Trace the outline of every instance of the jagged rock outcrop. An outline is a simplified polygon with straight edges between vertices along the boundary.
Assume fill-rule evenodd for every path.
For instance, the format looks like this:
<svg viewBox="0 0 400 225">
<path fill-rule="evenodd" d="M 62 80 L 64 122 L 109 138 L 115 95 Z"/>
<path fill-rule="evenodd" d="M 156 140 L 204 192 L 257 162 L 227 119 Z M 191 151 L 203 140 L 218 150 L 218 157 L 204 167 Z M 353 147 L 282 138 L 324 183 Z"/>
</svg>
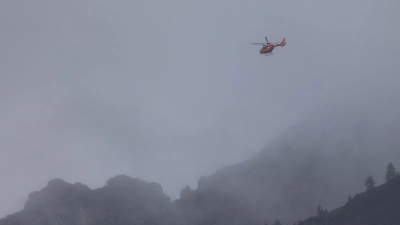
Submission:
<svg viewBox="0 0 400 225">
<path fill-rule="evenodd" d="M 0 225 L 111 225 L 109 224 L 118 225 L 143 224 L 153 225 L 162 224 L 182 224 L 178 215 L 174 209 L 168 196 L 163 193 L 161 185 L 154 183 L 148 183 L 137 178 L 131 178 L 124 175 L 120 175 L 108 180 L 107 185 L 101 188 L 93 190 L 80 183 L 70 184 L 60 179 L 51 180 L 46 187 L 37 192 L 31 193 L 22 211 L 8 216 L 0 221 Z"/>
</svg>

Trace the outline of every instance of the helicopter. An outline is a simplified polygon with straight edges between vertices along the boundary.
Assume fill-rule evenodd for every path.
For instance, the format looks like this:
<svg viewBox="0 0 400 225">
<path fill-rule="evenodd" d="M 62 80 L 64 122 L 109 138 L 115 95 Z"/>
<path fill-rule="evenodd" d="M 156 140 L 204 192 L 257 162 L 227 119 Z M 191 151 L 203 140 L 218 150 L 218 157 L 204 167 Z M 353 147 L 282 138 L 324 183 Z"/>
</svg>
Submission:
<svg viewBox="0 0 400 225">
<path fill-rule="evenodd" d="M 276 46 L 280 46 L 282 47 L 286 45 L 286 38 L 283 38 L 282 42 L 274 43 L 269 43 L 267 37 L 265 37 L 266 41 L 266 43 L 252 43 L 252 45 L 263 45 L 262 49 L 258 52 L 260 52 L 260 54 L 265 54 L 265 56 L 272 55 L 273 55 L 272 51 Z"/>
</svg>

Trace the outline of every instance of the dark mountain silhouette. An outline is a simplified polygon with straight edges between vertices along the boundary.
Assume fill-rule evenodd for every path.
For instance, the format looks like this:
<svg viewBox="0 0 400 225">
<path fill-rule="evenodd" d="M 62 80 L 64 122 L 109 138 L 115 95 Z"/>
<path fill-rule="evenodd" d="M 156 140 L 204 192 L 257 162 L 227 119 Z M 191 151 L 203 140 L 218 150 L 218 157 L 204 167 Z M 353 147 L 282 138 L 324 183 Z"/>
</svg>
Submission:
<svg viewBox="0 0 400 225">
<path fill-rule="evenodd" d="M 370 175 L 377 178 L 377 183 L 382 183 L 385 177 L 383 171 L 389 161 L 397 160 L 395 164 L 400 164 L 400 125 L 399 118 L 395 119 L 390 116 L 384 116 L 377 111 L 347 110 L 339 113 L 326 112 L 312 117 L 288 130 L 266 148 L 253 158 L 239 164 L 225 167 L 208 177 L 203 177 L 199 180 L 197 189 L 192 191 L 186 188 L 182 191 L 180 199 L 175 202 L 178 207 L 184 211 L 190 224 L 262 224 L 266 222 L 270 224 L 279 219 L 285 224 L 314 215 L 316 207 L 320 204 L 329 209 L 336 208 L 345 203 L 349 194 L 354 194 L 363 190 L 364 179 Z"/>
<path fill-rule="evenodd" d="M 133 179 L 123 175 L 108 179 L 106 186 L 98 189 L 92 190 L 80 183 L 71 184 L 59 179 L 51 180 L 46 187 L 37 192 L 31 193 L 22 211 L 8 216 L 0 221 L 0 225 L 73 225 L 86 225 L 90 224 L 94 225 L 145 224 L 151 225 L 162 224 L 171 224 L 169 225 L 181 224 L 178 215 L 173 209 L 169 197 L 164 194 L 160 185 L 156 183 L 148 183 L 137 178 Z"/>
<path fill-rule="evenodd" d="M 30 195 L 23 210 L 0 221 L 0 225 L 47 225 L 60 224 L 93 225 L 164 224 L 217 225 L 262 224 L 266 222 L 270 224 L 279 219 L 284 224 L 291 223 L 314 215 L 318 204 L 328 209 L 337 208 L 345 203 L 349 194 L 353 195 L 362 191 L 366 177 L 373 176 L 378 184 L 383 182 L 385 177 L 384 170 L 390 160 L 395 165 L 400 165 L 400 120 L 398 111 L 383 107 L 378 109 L 364 109 L 336 111 L 334 113 L 329 110 L 310 118 L 288 130 L 254 157 L 238 164 L 225 167 L 208 176 L 199 178 L 197 189 L 193 190 L 188 186 L 182 189 L 180 199 L 173 202 L 163 193 L 161 186 L 155 183 L 147 183 L 137 178 L 133 179 L 125 176 L 118 176 L 109 180 L 105 187 L 93 190 L 81 184 L 70 184 L 61 180 L 50 181 L 47 187 Z M 359 201 L 354 197 L 353 202 Z"/>
<path fill-rule="evenodd" d="M 304 221 L 299 221 L 297 225 L 395 225 L 400 224 L 400 177 L 391 180 L 380 186 L 355 196 L 344 205 L 325 214 L 309 218 Z"/>
</svg>

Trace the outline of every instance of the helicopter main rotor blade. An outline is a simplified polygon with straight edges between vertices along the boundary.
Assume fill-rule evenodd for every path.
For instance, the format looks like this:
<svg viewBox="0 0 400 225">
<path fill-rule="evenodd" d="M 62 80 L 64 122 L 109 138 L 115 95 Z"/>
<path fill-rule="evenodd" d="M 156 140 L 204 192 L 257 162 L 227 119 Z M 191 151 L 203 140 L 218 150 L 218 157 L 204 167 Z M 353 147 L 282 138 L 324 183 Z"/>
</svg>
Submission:
<svg viewBox="0 0 400 225">
<path fill-rule="evenodd" d="M 253 45 L 264 45 L 268 43 L 266 43 L 250 43 Z"/>
</svg>

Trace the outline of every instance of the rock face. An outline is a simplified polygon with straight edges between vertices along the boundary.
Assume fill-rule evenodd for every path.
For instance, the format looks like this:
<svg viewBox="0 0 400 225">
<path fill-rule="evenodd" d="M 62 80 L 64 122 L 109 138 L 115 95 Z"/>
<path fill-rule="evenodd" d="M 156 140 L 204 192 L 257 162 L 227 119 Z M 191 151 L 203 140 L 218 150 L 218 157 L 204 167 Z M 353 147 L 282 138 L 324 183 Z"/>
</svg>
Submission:
<svg viewBox="0 0 400 225">
<path fill-rule="evenodd" d="M 0 225 L 103 225 L 116 224 L 114 225 L 143 224 L 154 225 L 161 224 L 181 224 L 178 217 L 171 204 L 169 197 L 164 194 L 160 185 L 156 183 L 148 183 L 137 178 L 133 179 L 123 175 L 108 179 L 106 186 L 102 188 L 93 190 L 80 183 L 70 184 L 60 179 L 56 179 L 49 182 L 47 186 L 38 192 L 31 193 L 22 211 L 8 216 L 4 219 L 0 220 Z"/>
</svg>

